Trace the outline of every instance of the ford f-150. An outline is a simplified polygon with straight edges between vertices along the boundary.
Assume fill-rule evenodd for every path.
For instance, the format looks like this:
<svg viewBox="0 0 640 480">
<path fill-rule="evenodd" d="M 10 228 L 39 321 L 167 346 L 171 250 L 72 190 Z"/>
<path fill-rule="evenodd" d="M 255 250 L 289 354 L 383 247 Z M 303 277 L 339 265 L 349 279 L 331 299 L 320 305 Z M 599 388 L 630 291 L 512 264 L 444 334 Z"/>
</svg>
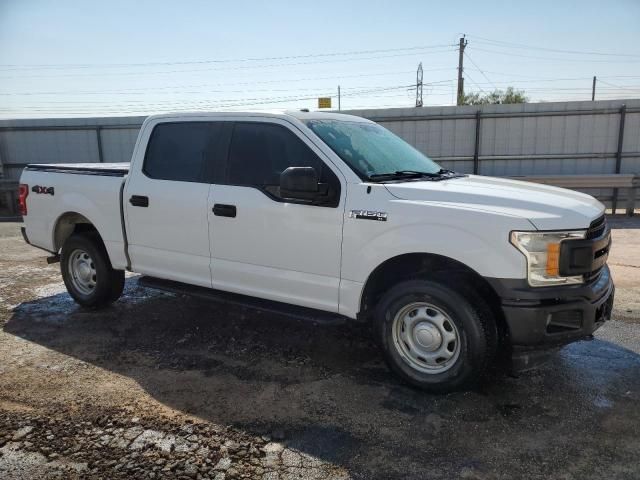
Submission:
<svg viewBox="0 0 640 480">
<path fill-rule="evenodd" d="M 588 194 L 503 178 L 460 174 L 443 168 L 380 125 L 351 115 L 299 111 L 278 113 L 203 113 L 150 116 L 142 125 L 130 164 L 34 164 L 26 167 L 20 180 L 19 203 L 24 220 L 23 234 L 26 242 L 51 252 L 50 261 L 60 261 L 62 277 L 71 296 L 84 307 L 100 308 L 121 297 L 126 270 L 142 274 L 142 284 L 169 290 L 221 297 L 318 318 L 329 315 L 356 320 L 371 328 L 391 369 L 408 383 L 434 392 L 468 388 L 484 376 L 496 358 L 506 353 L 521 363 L 531 362 L 539 353 L 591 335 L 611 314 L 614 290 L 607 263 L 611 235 L 604 216 L 604 206 Z"/>
</svg>

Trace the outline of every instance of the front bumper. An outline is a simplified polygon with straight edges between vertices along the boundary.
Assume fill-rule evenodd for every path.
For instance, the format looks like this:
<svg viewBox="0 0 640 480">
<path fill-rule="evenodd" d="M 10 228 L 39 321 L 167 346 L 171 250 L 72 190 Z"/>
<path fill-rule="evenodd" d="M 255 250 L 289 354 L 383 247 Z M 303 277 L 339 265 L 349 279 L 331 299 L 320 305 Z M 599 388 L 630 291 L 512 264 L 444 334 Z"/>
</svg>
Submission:
<svg viewBox="0 0 640 480">
<path fill-rule="evenodd" d="M 509 331 L 510 341 L 515 350 L 530 350 L 551 348 L 590 337 L 592 333 L 611 317 L 615 288 L 608 268 L 605 264 L 598 276 L 587 284 L 568 286 L 533 288 L 528 285 L 526 280 L 502 279 L 487 279 L 501 299 L 501 306 Z"/>
</svg>

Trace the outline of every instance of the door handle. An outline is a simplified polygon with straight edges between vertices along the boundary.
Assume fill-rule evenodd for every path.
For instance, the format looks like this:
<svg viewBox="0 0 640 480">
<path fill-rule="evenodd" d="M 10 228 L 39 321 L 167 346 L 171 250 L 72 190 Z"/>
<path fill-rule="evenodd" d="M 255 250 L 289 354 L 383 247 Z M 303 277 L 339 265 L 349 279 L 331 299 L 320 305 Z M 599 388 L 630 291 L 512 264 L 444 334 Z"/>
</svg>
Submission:
<svg viewBox="0 0 640 480">
<path fill-rule="evenodd" d="M 212 211 L 213 211 L 214 215 L 218 216 L 231 217 L 236 217 L 237 210 L 235 205 L 218 204 L 214 204 Z"/>
<path fill-rule="evenodd" d="M 143 207 L 148 207 L 149 205 L 149 199 L 147 196 L 133 195 L 132 195 L 129 200 L 129 201 L 132 206 Z"/>
</svg>

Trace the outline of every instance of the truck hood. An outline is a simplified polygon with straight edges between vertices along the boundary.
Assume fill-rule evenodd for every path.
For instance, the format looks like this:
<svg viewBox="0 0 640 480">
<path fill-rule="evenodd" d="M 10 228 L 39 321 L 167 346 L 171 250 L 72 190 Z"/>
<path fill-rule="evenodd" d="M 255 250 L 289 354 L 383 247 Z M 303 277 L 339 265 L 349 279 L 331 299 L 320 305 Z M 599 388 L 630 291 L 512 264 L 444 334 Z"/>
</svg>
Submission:
<svg viewBox="0 0 640 480">
<path fill-rule="evenodd" d="M 399 199 L 432 203 L 457 205 L 509 216 L 515 216 L 528 219 L 538 230 L 578 229 L 588 227 L 590 223 L 604 212 L 604 205 L 590 195 L 570 190 L 539 184 L 502 178 L 469 175 L 464 177 L 438 181 L 414 181 L 398 183 L 388 183 L 384 185 L 391 194 Z"/>
</svg>

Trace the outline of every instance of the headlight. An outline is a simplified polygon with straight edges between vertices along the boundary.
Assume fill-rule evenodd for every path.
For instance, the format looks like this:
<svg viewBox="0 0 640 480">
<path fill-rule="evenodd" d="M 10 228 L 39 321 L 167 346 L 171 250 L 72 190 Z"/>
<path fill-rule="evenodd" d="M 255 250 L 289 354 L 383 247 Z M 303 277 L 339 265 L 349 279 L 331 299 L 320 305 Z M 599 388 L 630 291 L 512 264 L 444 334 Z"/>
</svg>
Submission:
<svg viewBox="0 0 640 480">
<path fill-rule="evenodd" d="M 512 231 L 510 239 L 511 243 L 523 253 L 527 259 L 528 283 L 532 287 L 583 283 L 583 276 L 577 276 L 563 277 L 559 275 L 560 265 L 560 242 L 576 239 L 584 239 L 586 235 L 586 230 L 579 231 L 537 232 L 522 232 Z"/>
</svg>

